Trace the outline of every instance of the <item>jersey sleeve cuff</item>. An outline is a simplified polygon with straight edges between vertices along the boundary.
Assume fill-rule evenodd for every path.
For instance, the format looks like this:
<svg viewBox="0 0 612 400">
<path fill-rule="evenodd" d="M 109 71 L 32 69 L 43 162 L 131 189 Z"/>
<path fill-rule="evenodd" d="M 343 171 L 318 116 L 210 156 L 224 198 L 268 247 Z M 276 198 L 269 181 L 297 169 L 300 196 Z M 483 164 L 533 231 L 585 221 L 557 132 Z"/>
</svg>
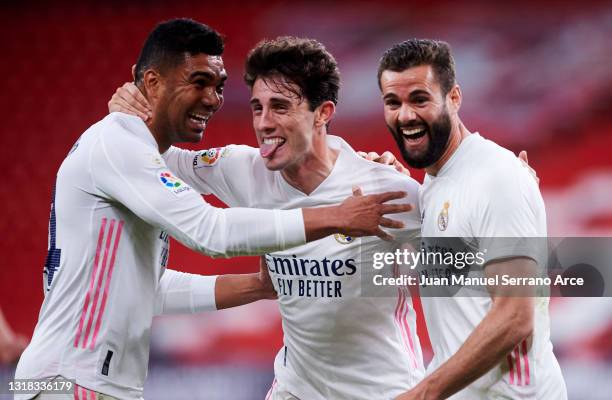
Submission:
<svg viewBox="0 0 612 400">
<path fill-rule="evenodd" d="M 279 237 L 279 244 L 284 248 L 295 247 L 306 243 L 306 237 L 304 221 L 302 209 L 296 209 L 292 210 L 274 210 L 274 216 L 275 224 Z"/>
<path fill-rule="evenodd" d="M 215 288 L 218 275 L 208 276 L 194 275 L 191 281 L 191 312 L 194 313 L 206 311 L 213 311 L 217 310 L 215 294 Z"/>
</svg>

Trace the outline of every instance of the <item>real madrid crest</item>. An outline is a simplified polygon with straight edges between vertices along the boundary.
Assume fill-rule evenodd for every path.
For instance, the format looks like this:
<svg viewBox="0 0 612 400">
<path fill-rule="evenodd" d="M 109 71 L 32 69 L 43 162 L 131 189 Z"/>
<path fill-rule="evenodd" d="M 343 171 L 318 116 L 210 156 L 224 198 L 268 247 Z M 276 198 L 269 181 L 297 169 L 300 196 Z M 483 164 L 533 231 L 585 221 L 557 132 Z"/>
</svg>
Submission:
<svg viewBox="0 0 612 400">
<path fill-rule="evenodd" d="M 438 226 L 439 230 L 444 231 L 446 230 L 448 226 L 449 219 L 448 208 L 449 210 L 450 205 L 449 201 L 446 201 L 443 206 L 443 208 L 438 216 Z"/>
<path fill-rule="evenodd" d="M 355 238 L 341 234 L 337 233 L 333 235 L 335 239 L 338 243 L 346 245 L 352 243 L 355 239 Z"/>
</svg>

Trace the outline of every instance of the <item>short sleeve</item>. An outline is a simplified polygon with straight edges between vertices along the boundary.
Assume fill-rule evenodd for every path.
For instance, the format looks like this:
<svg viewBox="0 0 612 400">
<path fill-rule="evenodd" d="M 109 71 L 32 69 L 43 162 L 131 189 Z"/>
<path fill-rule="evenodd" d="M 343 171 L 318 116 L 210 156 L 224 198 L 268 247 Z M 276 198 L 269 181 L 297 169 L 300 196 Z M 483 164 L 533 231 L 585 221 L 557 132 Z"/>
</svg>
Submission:
<svg viewBox="0 0 612 400">
<path fill-rule="evenodd" d="M 536 182 L 521 166 L 514 168 L 506 168 L 506 170 L 489 171 L 484 178 L 479 181 L 479 186 L 472 189 L 472 195 L 477 197 L 474 201 L 473 211 L 470 221 L 473 237 L 477 239 L 479 248 L 485 255 L 485 263 L 506 258 L 519 257 L 528 257 L 540 262 L 546 250 L 542 248 L 543 241 L 542 237 L 546 237 L 546 218 L 544 204 Z"/>
</svg>

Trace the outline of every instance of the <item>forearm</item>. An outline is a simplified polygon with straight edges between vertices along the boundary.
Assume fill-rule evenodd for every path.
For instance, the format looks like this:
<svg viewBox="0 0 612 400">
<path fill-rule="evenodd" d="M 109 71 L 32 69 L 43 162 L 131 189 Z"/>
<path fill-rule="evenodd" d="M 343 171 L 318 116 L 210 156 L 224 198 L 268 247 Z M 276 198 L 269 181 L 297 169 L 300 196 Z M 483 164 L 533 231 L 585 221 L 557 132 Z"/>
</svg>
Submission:
<svg viewBox="0 0 612 400">
<path fill-rule="evenodd" d="M 168 269 L 164 273 L 159 284 L 156 298 L 155 315 L 182 314 L 216 310 L 215 292 L 217 276 L 207 276 L 180 272 Z"/>
<path fill-rule="evenodd" d="M 322 238 L 338 232 L 341 224 L 338 220 L 338 206 L 326 206 L 328 207 L 308 208 L 302 209 L 303 215 L 306 241 L 308 242 Z"/>
<path fill-rule="evenodd" d="M 499 363 L 526 337 L 531 333 L 531 322 L 525 318 L 532 318 L 529 313 L 525 316 L 515 312 L 506 307 L 498 307 L 494 306 L 454 355 L 433 373 L 424 380 L 414 389 L 422 394 L 421 399 L 444 399 L 459 391 L 473 382 Z M 528 304 L 530 299 L 524 299 Z"/>
<path fill-rule="evenodd" d="M 250 274 L 234 274 L 222 275 L 218 277 L 215 288 L 215 293 L 216 305 L 219 310 L 238 306 L 251 303 L 258 300 L 267 299 L 272 298 L 269 292 L 265 290 L 259 278 L 258 272 Z"/>
<path fill-rule="evenodd" d="M 232 274 L 216 276 L 206 276 L 181 272 L 167 269 L 161 279 L 158 289 L 155 311 L 155 315 L 166 315 L 192 313 L 217 310 L 239 306 L 263 299 L 275 299 L 275 294 L 271 288 L 262 283 L 258 273 L 246 274 Z"/>
<path fill-rule="evenodd" d="M 216 218 L 203 218 L 197 224 L 197 234 L 199 243 L 208 242 L 209 248 L 200 250 L 213 257 L 223 256 L 228 257 L 243 255 L 259 255 L 271 252 L 299 246 L 306 243 L 305 229 L 302 210 L 268 210 L 248 208 L 228 208 L 224 209 L 215 209 Z"/>
</svg>

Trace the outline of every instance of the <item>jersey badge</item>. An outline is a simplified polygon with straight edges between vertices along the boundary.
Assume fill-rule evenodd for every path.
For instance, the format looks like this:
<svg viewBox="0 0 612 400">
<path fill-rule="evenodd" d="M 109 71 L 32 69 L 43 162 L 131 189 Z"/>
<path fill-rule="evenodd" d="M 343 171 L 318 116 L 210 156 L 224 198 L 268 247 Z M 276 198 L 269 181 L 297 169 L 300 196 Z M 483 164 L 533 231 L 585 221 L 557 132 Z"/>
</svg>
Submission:
<svg viewBox="0 0 612 400">
<path fill-rule="evenodd" d="M 159 181 L 166 189 L 170 191 L 176 195 L 187 192 L 191 190 L 190 186 L 189 186 L 178 178 L 173 175 L 169 170 L 160 170 L 158 177 Z"/>
<path fill-rule="evenodd" d="M 439 230 L 444 231 L 447 229 L 449 221 L 449 217 L 448 210 L 450 206 L 450 205 L 449 201 L 445 201 L 443 208 L 438 216 L 438 226 Z"/>
<path fill-rule="evenodd" d="M 355 238 L 341 234 L 337 233 L 338 234 L 334 234 L 334 237 L 337 242 L 341 244 L 346 245 L 351 243 L 354 242 Z"/>
<path fill-rule="evenodd" d="M 229 152 L 227 148 L 223 147 L 219 147 L 217 148 L 213 148 L 200 152 L 196 157 L 193 164 L 196 169 L 202 167 L 210 167 L 215 165 L 221 157 L 226 157 Z"/>
</svg>

